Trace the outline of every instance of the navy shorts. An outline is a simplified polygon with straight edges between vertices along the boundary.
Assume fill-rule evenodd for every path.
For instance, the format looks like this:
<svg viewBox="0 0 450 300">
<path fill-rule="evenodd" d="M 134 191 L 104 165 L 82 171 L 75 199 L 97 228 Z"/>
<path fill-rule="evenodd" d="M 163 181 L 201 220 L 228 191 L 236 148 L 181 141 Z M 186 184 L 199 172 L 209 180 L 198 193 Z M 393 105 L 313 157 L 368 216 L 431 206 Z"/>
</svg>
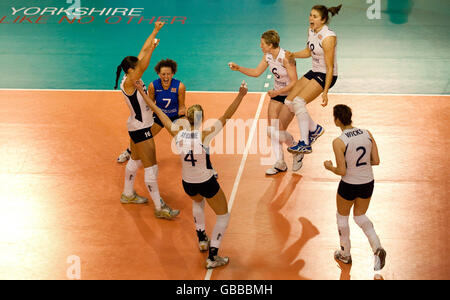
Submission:
<svg viewBox="0 0 450 300">
<path fill-rule="evenodd" d="M 337 193 L 343 198 L 349 201 L 353 201 L 356 198 L 361 198 L 366 199 L 371 197 L 373 193 L 374 187 L 374 181 L 364 184 L 348 184 L 341 180 L 338 187 L 338 191 Z"/>
<path fill-rule="evenodd" d="M 151 131 L 151 125 L 150 127 L 134 131 L 129 131 L 129 133 L 130 137 L 135 144 L 153 138 Z"/>
<path fill-rule="evenodd" d="M 210 179 L 202 183 L 190 183 L 186 182 L 183 180 L 182 182 L 184 190 L 189 196 L 195 196 L 199 194 L 204 197 L 207 198 L 211 198 L 215 196 L 220 189 L 220 186 L 216 179 L 214 175 L 210 178 Z"/>
<path fill-rule="evenodd" d="M 304 77 L 310 80 L 313 79 L 319 83 L 322 87 L 323 88 L 325 87 L 326 73 L 314 72 L 311 70 L 305 74 L 304 73 Z M 332 88 L 336 82 L 337 80 L 337 76 L 333 76 L 332 79 L 332 81 L 329 88 Z"/>
<path fill-rule="evenodd" d="M 158 124 L 160 127 L 164 127 L 163 123 L 162 122 L 156 114 L 154 113 L 153 117 L 154 119 L 154 123 Z M 172 122 L 173 122 L 179 119 L 180 118 L 185 117 L 185 115 L 179 115 L 181 116 L 177 116 L 169 117 Z"/>
<path fill-rule="evenodd" d="M 287 96 L 282 96 L 281 95 L 277 96 L 270 99 L 276 101 L 283 103 L 283 105 Z"/>
</svg>

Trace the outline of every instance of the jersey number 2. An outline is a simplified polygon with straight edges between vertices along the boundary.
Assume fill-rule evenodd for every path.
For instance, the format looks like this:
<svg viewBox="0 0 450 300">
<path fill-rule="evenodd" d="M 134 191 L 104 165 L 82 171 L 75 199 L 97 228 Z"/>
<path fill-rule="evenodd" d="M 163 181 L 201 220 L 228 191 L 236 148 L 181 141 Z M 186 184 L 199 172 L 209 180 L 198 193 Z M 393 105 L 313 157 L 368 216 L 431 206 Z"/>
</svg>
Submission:
<svg viewBox="0 0 450 300">
<path fill-rule="evenodd" d="M 361 163 L 360 161 L 364 156 L 366 153 L 366 148 L 361 146 L 357 148 L 356 151 L 362 150 L 362 153 L 358 159 L 356 163 L 356 167 L 363 166 L 363 165 L 367 165 L 366 161 Z"/>
<path fill-rule="evenodd" d="M 191 162 L 192 166 L 195 167 L 195 162 L 197 162 L 197 160 L 195 160 L 191 149 L 187 155 L 186 153 L 186 157 L 185 155 L 184 161 Z"/>
</svg>

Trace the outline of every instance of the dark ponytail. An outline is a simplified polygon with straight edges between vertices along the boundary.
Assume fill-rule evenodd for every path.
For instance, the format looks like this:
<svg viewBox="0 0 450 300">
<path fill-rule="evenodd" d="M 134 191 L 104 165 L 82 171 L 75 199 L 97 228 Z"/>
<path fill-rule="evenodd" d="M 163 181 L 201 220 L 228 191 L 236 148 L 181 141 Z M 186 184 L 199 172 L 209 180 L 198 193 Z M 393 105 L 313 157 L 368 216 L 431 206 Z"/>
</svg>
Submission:
<svg viewBox="0 0 450 300">
<path fill-rule="evenodd" d="M 137 64 L 137 62 L 140 60 L 136 57 L 132 56 L 127 56 L 122 60 L 121 64 L 117 67 L 116 72 L 116 80 L 114 89 L 117 89 L 118 85 L 118 81 L 122 70 L 126 73 L 127 73 L 129 68 L 133 68 L 134 69 Z"/>
<path fill-rule="evenodd" d="M 329 22 L 329 14 L 330 12 L 332 17 L 337 14 L 340 10 L 342 6 L 342 3 L 341 5 L 334 7 L 327 8 L 326 6 L 322 5 L 317 5 L 312 8 L 312 10 L 315 10 L 319 12 L 321 16 L 322 21 L 323 20 L 325 19 L 325 24 L 328 24 Z"/>
<path fill-rule="evenodd" d="M 116 75 L 116 80 L 115 84 L 114 89 L 117 89 L 118 85 L 118 82 L 122 68 L 120 64 L 117 68 Z"/>
</svg>

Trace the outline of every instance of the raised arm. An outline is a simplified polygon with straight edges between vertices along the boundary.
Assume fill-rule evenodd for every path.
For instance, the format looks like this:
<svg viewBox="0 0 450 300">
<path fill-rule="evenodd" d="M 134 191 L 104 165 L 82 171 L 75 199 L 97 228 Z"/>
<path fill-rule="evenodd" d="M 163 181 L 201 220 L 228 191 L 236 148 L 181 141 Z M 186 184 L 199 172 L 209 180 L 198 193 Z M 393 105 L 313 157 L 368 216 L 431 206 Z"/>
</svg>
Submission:
<svg viewBox="0 0 450 300">
<path fill-rule="evenodd" d="M 158 43 L 155 43 L 155 38 L 157 34 L 164 25 L 164 22 L 155 22 L 155 26 L 152 32 L 145 42 L 138 56 L 139 62 L 136 68 L 136 78 L 132 79 L 137 80 L 142 77 L 143 73 L 145 72 L 149 65 L 150 59 L 152 55 L 153 51 L 156 47 Z"/>
<path fill-rule="evenodd" d="M 164 126 L 172 136 L 176 136 L 178 134 L 178 130 L 172 130 L 172 122 L 170 119 L 156 104 L 145 92 L 141 81 L 136 81 L 135 84 L 136 89 L 138 90 L 149 107 L 151 108 L 153 112 L 157 114 L 157 115 L 163 124 Z"/>
<path fill-rule="evenodd" d="M 344 151 L 345 153 L 345 145 L 343 141 L 339 138 L 336 138 L 333 142 L 333 149 L 335 154 L 336 162 L 336 166 L 335 168 L 330 160 L 324 162 L 324 167 L 328 170 L 336 174 L 337 175 L 344 176 L 346 173 L 346 165 Z"/>
<path fill-rule="evenodd" d="M 230 119 L 236 111 L 248 90 L 247 85 L 244 80 L 240 87 L 238 94 L 231 104 L 227 109 L 224 114 L 220 117 L 215 125 L 211 128 L 203 130 L 202 134 L 203 140 L 205 144 L 209 144 L 209 143 L 216 134 L 220 132 L 220 131 L 224 127 L 228 119 Z"/>
<path fill-rule="evenodd" d="M 265 71 L 268 66 L 268 64 L 266 61 L 264 55 L 262 59 L 256 68 L 252 69 L 240 66 L 233 62 L 230 62 L 229 65 L 230 69 L 234 71 L 238 71 L 248 76 L 254 77 L 258 77 Z"/>
</svg>

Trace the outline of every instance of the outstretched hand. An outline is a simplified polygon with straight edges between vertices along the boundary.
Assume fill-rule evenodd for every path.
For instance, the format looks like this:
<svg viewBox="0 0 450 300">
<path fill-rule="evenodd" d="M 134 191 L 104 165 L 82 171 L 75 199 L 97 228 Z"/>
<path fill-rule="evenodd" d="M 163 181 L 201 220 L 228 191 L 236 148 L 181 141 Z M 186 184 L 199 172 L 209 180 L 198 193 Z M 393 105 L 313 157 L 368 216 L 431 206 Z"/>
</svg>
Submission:
<svg viewBox="0 0 450 300">
<path fill-rule="evenodd" d="M 157 21 L 159 22 L 155 22 L 155 30 L 159 31 L 165 24 L 165 22 Z"/>
<path fill-rule="evenodd" d="M 287 50 L 285 50 L 285 58 L 291 61 L 291 60 L 295 60 L 295 56 L 294 53 L 291 52 Z"/>
<path fill-rule="evenodd" d="M 229 62 L 228 65 L 229 66 L 231 70 L 236 71 L 237 71 L 239 70 L 239 66 L 233 62 Z"/>
<path fill-rule="evenodd" d="M 248 90 L 248 88 L 246 83 L 243 79 L 243 83 L 242 81 L 239 91 L 239 95 L 244 96 L 247 94 Z"/>
</svg>

